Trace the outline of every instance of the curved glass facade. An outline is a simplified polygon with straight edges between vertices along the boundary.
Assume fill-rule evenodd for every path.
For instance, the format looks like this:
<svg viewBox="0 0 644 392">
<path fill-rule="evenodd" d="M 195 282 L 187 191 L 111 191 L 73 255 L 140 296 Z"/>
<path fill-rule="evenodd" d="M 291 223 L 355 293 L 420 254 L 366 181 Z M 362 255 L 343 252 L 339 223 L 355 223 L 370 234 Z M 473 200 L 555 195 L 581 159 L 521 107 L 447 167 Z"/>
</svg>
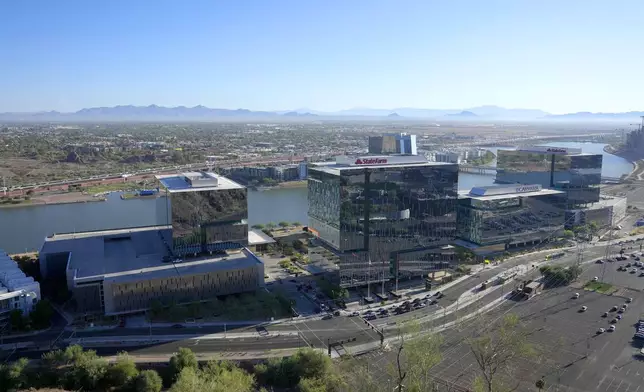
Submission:
<svg viewBox="0 0 644 392">
<path fill-rule="evenodd" d="M 309 225 L 325 243 L 340 254 L 339 268 L 341 286 L 352 286 L 389 279 L 396 270 L 402 276 L 419 275 L 445 266 L 439 262 L 451 260 L 452 255 L 441 251 L 441 247 L 455 239 L 458 169 L 457 165 L 422 164 L 418 165 L 383 167 L 348 167 L 339 169 L 311 168 L 309 172 Z"/>
<path fill-rule="evenodd" d="M 599 195 L 600 191 L 599 186 L 601 182 L 602 154 L 557 154 L 553 153 L 515 150 L 499 150 L 497 156 L 497 171 L 496 182 L 504 183 L 539 184 L 546 188 L 554 188 L 566 192 L 566 204 L 570 207 L 596 202 L 600 200 Z"/>
</svg>

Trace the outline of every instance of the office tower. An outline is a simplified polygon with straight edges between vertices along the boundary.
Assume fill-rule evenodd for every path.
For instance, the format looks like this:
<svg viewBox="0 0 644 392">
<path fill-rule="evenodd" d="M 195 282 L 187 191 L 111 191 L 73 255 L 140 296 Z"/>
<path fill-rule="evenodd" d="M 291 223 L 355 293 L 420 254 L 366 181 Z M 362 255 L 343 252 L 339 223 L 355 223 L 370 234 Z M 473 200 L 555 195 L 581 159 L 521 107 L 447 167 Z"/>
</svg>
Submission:
<svg viewBox="0 0 644 392">
<path fill-rule="evenodd" d="M 444 249 L 456 236 L 456 214 L 458 166 L 454 164 L 427 162 L 422 156 L 338 156 L 335 163 L 312 164 L 309 168 L 308 192 L 309 202 L 309 230 L 318 237 L 320 243 L 338 256 L 339 282 L 344 287 L 357 286 L 375 282 L 383 282 L 397 275 L 401 277 L 420 277 L 431 271 L 445 268 L 454 257 L 453 252 Z"/>
<path fill-rule="evenodd" d="M 599 201 L 602 164 L 602 155 L 582 153 L 580 149 L 540 146 L 513 150 L 498 150 L 496 183 L 507 184 L 517 183 L 524 184 L 538 184 L 545 188 L 552 188 L 565 192 L 566 206 L 570 207 L 583 205 Z"/>
<path fill-rule="evenodd" d="M 382 136 L 369 136 L 369 153 L 372 154 L 383 155 L 392 154 L 413 155 L 417 155 L 416 136 L 404 133 L 398 133 L 394 134 L 385 134 Z"/>
</svg>

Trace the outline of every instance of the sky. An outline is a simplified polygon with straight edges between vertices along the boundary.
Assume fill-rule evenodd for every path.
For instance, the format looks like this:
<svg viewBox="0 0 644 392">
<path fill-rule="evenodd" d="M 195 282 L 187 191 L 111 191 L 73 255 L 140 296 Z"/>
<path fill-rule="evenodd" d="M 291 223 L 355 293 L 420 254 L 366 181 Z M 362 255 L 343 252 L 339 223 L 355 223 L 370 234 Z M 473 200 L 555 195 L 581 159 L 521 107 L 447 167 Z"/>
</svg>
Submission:
<svg viewBox="0 0 644 392">
<path fill-rule="evenodd" d="M 404 107 L 446 109 L 460 109 L 483 105 L 497 105 L 510 108 L 541 109 L 552 113 L 644 110 L 643 0 L 439 0 L 201 0 L 64 0 L 0 1 L 0 112 L 55 110 L 67 112 L 89 107 L 124 105 L 205 106 L 216 108 L 263 110 L 289 110 L 303 108 L 330 111 L 360 107 L 391 109 Z"/>
</svg>

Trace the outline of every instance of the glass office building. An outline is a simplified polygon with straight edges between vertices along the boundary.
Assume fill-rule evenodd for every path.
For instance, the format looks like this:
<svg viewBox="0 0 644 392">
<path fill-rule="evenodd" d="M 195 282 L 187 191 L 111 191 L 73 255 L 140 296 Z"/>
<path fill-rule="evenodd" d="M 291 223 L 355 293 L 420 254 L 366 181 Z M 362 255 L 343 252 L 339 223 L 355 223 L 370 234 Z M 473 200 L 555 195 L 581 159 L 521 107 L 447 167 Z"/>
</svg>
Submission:
<svg viewBox="0 0 644 392">
<path fill-rule="evenodd" d="M 499 150 L 497 156 L 497 171 L 496 182 L 503 184 L 538 184 L 545 188 L 551 188 L 560 190 L 565 193 L 566 203 L 569 208 L 578 207 L 599 201 L 602 164 L 602 154 L 585 154 L 578 149 L 539 146 L 516 150 Z"/>
<path fill-rule="evenodd" d="M 456 216 L 458 165 L 430 162 L 419 156 L 389 156 L 369 157 L 338 157 L 335 164 L 312 165 L 309 169 L 308 191 L 309 203 L 309 228 L 326 246 L 339 256 L 338 266 L 341 286 L 348 287 L 385 281 L 394 276 L 419 276 L 444 267 L 453 257 L 453 252 L 442 250 L 456 237 Z"/>
<path fill-rule="evenodd" d="M 172 225 L 172 244 L 167 244 L 172 248 L 172 252 L 175 257 L 190 254 L 241 248 L 247 245 L 248 237 L 247 216 L 247 189 L 240 185 L 224 177 L 218 176 L 212 173 L 197 172 L 168 176 L 157 176 L 166 194 L 163 213 L 167 223 Z"/>
<path fill-rule="evenodd" d="M 551 189 L 543 189 L 540 184 L 522 186 L 511 186 L 503 185 L 472 188 L 468 194 L 459 195 L 457 231 L 459 238 L 475 245 L 479 250 L 502 251 L 514 248 L 537 244 L 555 237 L 564 229 L 565 211 L 561 203 L 561 196 L 563 192 Z"/>
</svg>

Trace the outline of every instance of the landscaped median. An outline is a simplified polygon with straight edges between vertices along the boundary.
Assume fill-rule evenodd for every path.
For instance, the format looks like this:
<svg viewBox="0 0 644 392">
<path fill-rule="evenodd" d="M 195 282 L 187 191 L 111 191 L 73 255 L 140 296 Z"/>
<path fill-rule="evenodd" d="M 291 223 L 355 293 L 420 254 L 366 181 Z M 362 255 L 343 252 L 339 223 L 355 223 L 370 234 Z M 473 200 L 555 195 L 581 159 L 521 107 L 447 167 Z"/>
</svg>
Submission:
<svg viewBox="0 0 644 392">
<path fill-rule="evenodd" d="M 597 282 L 590 281 L 583 286 L 585 290 L 597 292 L 603 294 L 610 294 L 616 291 L 617 290 L 613 285 L 606 283 L 597 281 Z"/>
</svg>

